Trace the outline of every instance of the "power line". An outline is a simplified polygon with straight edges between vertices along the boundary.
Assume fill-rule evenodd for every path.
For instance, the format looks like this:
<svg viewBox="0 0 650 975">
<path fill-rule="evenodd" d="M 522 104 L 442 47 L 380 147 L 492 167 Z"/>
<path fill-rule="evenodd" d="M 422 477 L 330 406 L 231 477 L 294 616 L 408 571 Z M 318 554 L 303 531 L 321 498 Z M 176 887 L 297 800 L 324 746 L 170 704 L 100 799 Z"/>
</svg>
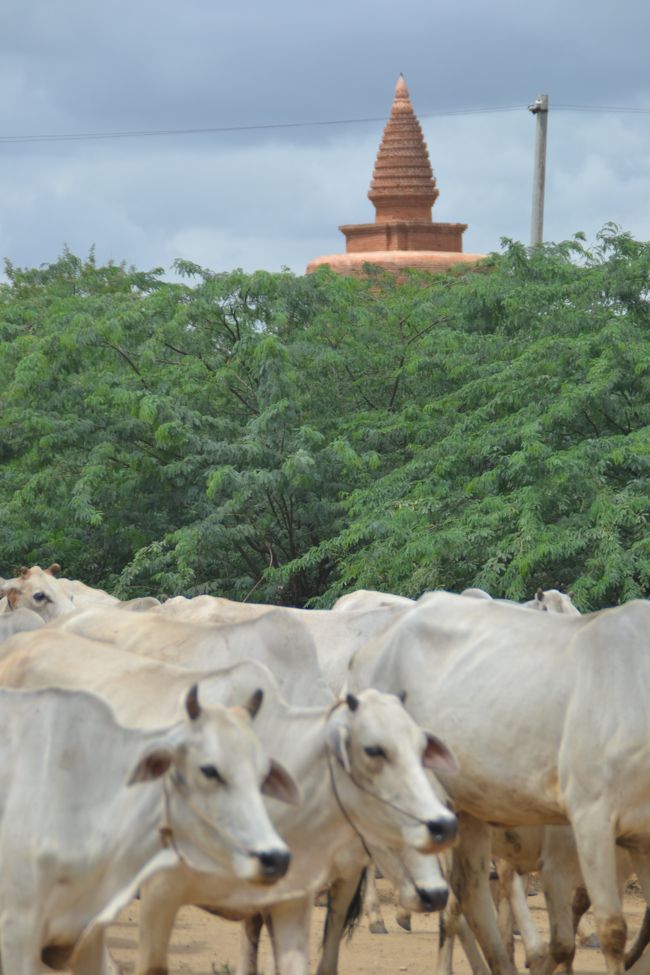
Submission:
<svg viewBox="0 0 650 975">
<path fill-rule="evenodd" d="M 76 141 L 128 138 L 210 134 L 296 128 L 362 124 L 367 123 L 383 123 L 387 121 L 386 116 L 316 121 L 308 121 L 230 126 L 171 129 L 115 131 L 109 132 L 72 133 L 0 136 L 0 143 Z M 464 115 L 481 113 L 504 112 L 520 110 L 522 106 L 468 109 L 457 111 L 442 111 L 419 115 L 421 117 Z"/>
<path fill-rule="evenodd" d="M 650 108 L 645 108 L 626 106 L 585 106 L 566 104 L 558 104 L 554 103 L 553 109 L 586 112 L 618 113 L 639 114 L 650 114 Z"/>
<path fill-rule="evenodd" d="M 133 130 L 98 132 L 12 135 L 0 136 L 0 144 L 70 142 L 138 138 L 167 137 L 290 129 L 387 122 L 387 116 L 346 119 L 289 122 L 231 126 L 158 129 L 150 130 Z M 495 107 L 473 108 L 458 110 L 443 110 L 426 113 L 418 113 L 419 118 L 452 117 L 522 111 L 527 106 L 521 105 Z M 571 111 L 640 114 L 650 114 L 650 108 L 638 108 L 627 106 L 587 106 L 564 104 L 554 104 L 554 110 Z"/>
</svg>

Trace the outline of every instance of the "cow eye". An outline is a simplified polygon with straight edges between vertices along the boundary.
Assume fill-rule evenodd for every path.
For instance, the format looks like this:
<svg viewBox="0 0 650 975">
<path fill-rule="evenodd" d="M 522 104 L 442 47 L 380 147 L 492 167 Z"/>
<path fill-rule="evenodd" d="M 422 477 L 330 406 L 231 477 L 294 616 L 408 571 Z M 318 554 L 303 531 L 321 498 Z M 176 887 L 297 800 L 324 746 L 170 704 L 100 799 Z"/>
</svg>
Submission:
<svg viewBox="0 0 650 975">
<path fill-rule="evenodd" d="M 35 601 L 40 602 L 45 601 L 49 601 L 49 599 L 47 595 L 43 592 L 36 592 L 33 597 Z"/>
<path fill-rule="evenodd" d="M 205 777 L 212 780 L 219 782 L 221 784 L 225 784 L 225 781 L 219 772 L 217 768 L 213 765 L 205 765 L 200 767 L 200 770 Z"/>
<path fill-rule="evenodd" d="M 363 749 L 367 755 L 372 758 L 388 758 L 383 748 L 379 746 L 368 746 Z"/>
</svg>

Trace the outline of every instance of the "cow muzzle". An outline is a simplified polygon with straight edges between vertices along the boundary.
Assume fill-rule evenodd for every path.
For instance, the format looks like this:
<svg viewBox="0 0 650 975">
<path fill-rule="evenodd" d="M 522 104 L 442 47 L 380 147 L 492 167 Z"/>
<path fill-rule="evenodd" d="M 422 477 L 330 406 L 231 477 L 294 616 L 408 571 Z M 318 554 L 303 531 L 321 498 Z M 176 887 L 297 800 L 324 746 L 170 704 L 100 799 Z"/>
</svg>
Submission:
<svg viewBox="0 0 650 975">
<path fill-rule="evenodd" d="M 448 888 L 421 888 L 416 888 L 419 901 L 419 912 L 439 912 L 445 908 L 448 900 Z"/>
<path fill-rule="evenodd" d="M 427 828 L 432 841 L 441 848 L 449 845 L 456 839 L 458 832 L 458 822 L 455 816 L 447 816 L 449 817 L 433 819 L 426 822 Z"/>
<path fill-rule="evenodd" d="M 266 884 L 271 884 L 276 882 L 285 876 L 289 868 L 291 857 L 290 851 L 279 849 L 277 850 L 264 851 L 254 854 L 258 861 L 258 868 L 257 881 Z"/>
</svg>

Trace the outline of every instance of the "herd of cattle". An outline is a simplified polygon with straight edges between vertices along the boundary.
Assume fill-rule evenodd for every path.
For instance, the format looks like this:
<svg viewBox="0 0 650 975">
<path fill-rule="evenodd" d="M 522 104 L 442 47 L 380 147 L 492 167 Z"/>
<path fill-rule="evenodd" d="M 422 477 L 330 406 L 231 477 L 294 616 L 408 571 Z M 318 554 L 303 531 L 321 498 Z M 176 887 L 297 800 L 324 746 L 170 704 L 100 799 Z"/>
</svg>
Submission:
<svg viewBox="0 0 650 975">
<path fill-rule="evenodd" d="M 523 605 L 492 599 L 480 590 L 427 593 L 418 600 L 363 590 L 344 597 L 330 610 L 319 611 L 237 603 L 213 596 L 123 601 L 58 574 L 56 565 L 21 570 L 18 577 L 0 581 L 0 919 L 0 974 L 39 975 L 43 964 L 80 975 L 107 975 L 118 971 L 105 946 L 104 930 L 136 895 L 141 898 L 137 975 L 166 975 L 169 938 L 179 906 L 193 904 L 243 925 L 238 975 L 256 975 L 258 938 L 265 922 L 271 934 L 278 975 L 307 975 L 310 916 L 316 894 L 328 887 L 328 917 L 317 975 L 336 975 L 340 941 L 357 903 L 361 877 L 372 860 L 395 886 L 404 911 L 440 911 L 446 936 L 438 957 L 439 973 L 451 973 L 451 946 L 457 933 L 475 975 L 515 975 L 513 956 L 490 891 L 490 864 L 496 860 L 532 975 L 552 975 L 557 965 L 572 966 L 577 923 L 591 902 L 608 973 L 621 975 L 626 966 L 625 883 L 633 873 L 650 896 L 650 603 L 640 600 L 582 616 L 568 596 L 550 589 Z M 521 874 L 539 870 L 549 912 L 550 944 L 544 943 L 529 917 Z M 650 973 L 650 954 L 641 940 L 626 959 L 632 975 Z"/>
</svg>

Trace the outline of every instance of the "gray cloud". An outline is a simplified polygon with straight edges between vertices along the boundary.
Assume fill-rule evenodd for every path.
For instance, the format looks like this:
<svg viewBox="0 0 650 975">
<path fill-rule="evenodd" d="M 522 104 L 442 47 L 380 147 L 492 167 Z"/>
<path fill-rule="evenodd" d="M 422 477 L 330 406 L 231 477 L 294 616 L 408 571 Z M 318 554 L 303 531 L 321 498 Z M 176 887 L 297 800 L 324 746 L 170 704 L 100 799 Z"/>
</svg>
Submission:
<svg viewBox="0 0 650 975">
<path fill-rule="evenodd" d="M 551 95 L 546 236 L 558 240 L 582 229 L 593 235 L 610 218 L 640 237 L 649 237 L 650 139 L 647 116 L 554 112 L 556 104 L 650 106 L 644 41 L 650 34 L 650 7 L 645 0 L 629 0 L 615 7 L 610 0 L 550 0 L 543 9 L 514 0 L 488 5 L 479 0 L 458 0 L 454 5 L 435 5 L 423 0 L 362 0 L 315 5 L 296 0 L 227 4 L 218 0 L 193 0 L 181 5 L 144 0 L 95 5 L 79 0 L 10 0 L 0 12 L 1 135 L 238 125 L 388 116 L 397 72 L 404 72 L 428 142 L 441 193 L 434 218 L 468 222 L 465 250 L 481 252 L 496 248 L 501 235 L 528 240 L 534 121 L 524 106 L 543 90 Z M 343 249 L 338 223 L 371 221 L 374 212 L 366 196 L 383 123 L 134 140 L 1 146 L 0 253 L 23 265 L 54 260 L 65 242 L 82 254 L 94 243 L 100 259 L 123 258 L 142 267 L 165 265 L 179 255 L 221 269 L 289 266 L 300 273 L 310 258 Z M 444 109 L 522 105 L 520 112 L 444 118 L 427 115 Z"/>
</svg>

